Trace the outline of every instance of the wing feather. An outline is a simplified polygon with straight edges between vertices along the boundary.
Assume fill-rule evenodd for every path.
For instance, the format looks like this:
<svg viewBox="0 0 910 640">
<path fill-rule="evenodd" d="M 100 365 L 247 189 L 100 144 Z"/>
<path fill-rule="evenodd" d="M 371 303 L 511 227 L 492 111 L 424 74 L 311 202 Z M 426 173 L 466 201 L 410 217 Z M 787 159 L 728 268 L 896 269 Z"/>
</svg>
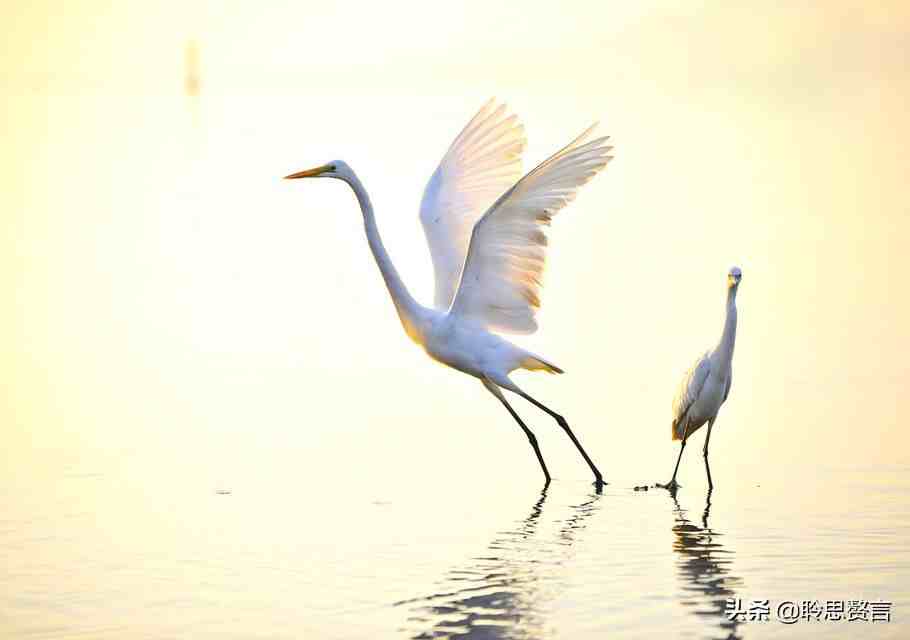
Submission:
<svg viewBox="0 0 910 640">
<path fill-rule="evenodd" d="M 697 398 L 707 379 L 710 372 L 710 351 L 706 351 L 685 373 L 673 401 L 672 411 L 673 415 L 672 429 L 673 439 L 682 439 L 685 426 L 683 420 L 690 408 Z"/>
<path fill-rule="evenodd" d="M 470 318 L 491 329 L 514 333 L 531 333 L 537 329 L 535 314 L 540 304 L 539 296 L 546 255 L 547 238 L 545 228 L 556 214 L 575 198 L 578 189 L 605 167 L 612 158 L 606 137 L 588 140 L 593 130 L 593 125 L 565 147 L 536 167 L 500 197 L 474 226 L 458 289 L 451 307 L 451 312 Z"/>
<path fill-rule="evenodd" d="M 491 99 L 477 113 L 454 140 L 427 184 L 423 196 L 420 209 L 420 219 L 429 245 L 435 273 L 435 290 L 434 303 L 437 308 L 448 309 L 454 296 L 467 252 L 472 227 L 492 202 L 517 181 L 521 174 L 521 154 L 525 145 L 524 129 L 515 115 L 507 115 L 506 104 L 497 105 Z"/>
</svg>

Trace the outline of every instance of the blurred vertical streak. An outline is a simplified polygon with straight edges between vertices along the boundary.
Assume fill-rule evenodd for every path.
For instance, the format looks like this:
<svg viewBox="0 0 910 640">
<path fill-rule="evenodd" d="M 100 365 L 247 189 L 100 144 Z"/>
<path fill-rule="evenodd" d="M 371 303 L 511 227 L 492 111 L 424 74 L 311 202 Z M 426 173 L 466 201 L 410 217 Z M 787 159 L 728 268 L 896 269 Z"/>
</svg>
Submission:
<svg viewBox="0 0 910 640">
<path fill-rule="evenodd" d="M 186 165 L 189 171 L 185 194 L 188 206 L 188 211 L 198 211 L 197 207 L 192 205 L 198 202 L 200 182 L 198 178 L 199 169 L 202 165 L 202 155 L 205 147 L 204 132 L 201 120 L 201 99 L 202 79 L 200 46 L 197 39 L 191 38 L 186 41 L 184 49 L 184 94 L 186 98 L 189 115 L 189 130 L 186 141 Z M 191 213 L 192 228 L 197 231 L 200 220 L 198 213 Z"/>
<path fill-rule="evenodd" d="M 185 71 L 184 84 L 185 94 L 190 98 L 196 98 L 200 95 L 201 84 L 200 55 L 198 41 L 191 39 L 186 42 L 184 56 L 184 67 Z"/>
</svg>

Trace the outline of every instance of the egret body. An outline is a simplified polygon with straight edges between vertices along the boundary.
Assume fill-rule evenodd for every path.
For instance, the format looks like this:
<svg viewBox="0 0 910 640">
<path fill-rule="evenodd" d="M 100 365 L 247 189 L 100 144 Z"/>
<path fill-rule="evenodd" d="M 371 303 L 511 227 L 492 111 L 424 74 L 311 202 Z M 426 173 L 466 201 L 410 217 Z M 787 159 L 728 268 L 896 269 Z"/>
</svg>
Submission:
<svg viewBox="0 0 910 640">
<path fill-rule="evenodd" d="M 733 266 L 727 275 L 727 292 L 724 328 L 719 342 L 715 348 L 704 353 L 685 374 L 673 403 L 672 440 L 681 440 L 681 447 L 671 481 L 663 486 L 673 492 L 678 488 L 676 477 L 680 462 L 688 438 L 707 422 L 708 428 L 703 451 L 709 486 L 714 489 L 708 461 L 709 443 L 712 429 L 720 408 L 729 395 L 732 383 L 732 360 L 735 344 L 737 321 L 736 296 L 742 276 L 741 268 Z"/>
<path fill-rule="evenodd" d="M 564 418 L 520 389 L 508 376 L 516 369 L 564 373 L 558 366 L 512 343 L 496 333 L 534 333 L 547 245 L 546 226 L 575 196 L 577 190 L 607 165 L 611 158 L 606 136 L 590 140 L 593 127 L 521 178 L 521 154 L 525 146 L 524 131 L 514 115 L 507 115 L 504 105 L 498 107 L 489 101 L 457 136 L 426 185 L 419 214 L 429 244 L 435 275 L 435 306 L 425 307 L 412 298 L 381 241 L 369 195 L 350 166 L 339 160 L 286 177 L 290 178 L 334 178 L 349 184 L 361 207 L 367 240 L 406 334 L 435 360 L 476 378 L 503 404 L 528 437 L 548 484 L 551 479 L 536 439 L 502 393 L 504 388 L 522 397 L 552 417 L 568 435 L 595 476 L 595 483 L 603 483 L 601 475 Z"/>
</svg>

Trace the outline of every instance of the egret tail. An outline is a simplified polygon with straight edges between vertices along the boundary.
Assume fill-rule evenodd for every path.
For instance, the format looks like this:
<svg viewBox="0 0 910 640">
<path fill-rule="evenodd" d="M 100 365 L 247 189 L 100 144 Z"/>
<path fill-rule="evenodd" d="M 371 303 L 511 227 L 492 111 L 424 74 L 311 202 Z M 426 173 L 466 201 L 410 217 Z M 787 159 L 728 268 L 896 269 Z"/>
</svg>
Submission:
<svg viewBox="0 0 910 640">
<path fill-rule="evenodd" d="M 521 368 L 532 371 L 542 370 L 552 374 L 563 374 L 564 370 L 553 364 L 537 356 L 529 355 L 521 362 Z"/>
</svg>

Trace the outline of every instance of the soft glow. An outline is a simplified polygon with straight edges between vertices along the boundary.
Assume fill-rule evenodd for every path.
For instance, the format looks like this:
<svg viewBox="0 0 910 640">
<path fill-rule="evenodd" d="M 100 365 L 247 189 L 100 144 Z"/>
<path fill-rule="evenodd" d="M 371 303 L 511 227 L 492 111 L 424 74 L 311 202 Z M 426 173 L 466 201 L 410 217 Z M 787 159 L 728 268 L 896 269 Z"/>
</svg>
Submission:
<svg viewBox="0 0 910 640">
<path fill-rule="evenodd" d="M 701 345 L 709 346 L 721 322 L 720 269 L 739 261 L 751 274 L 742 303 L 736 401 L 727 408 L 727 422 L 748 421 L 762 428 L 738 431 L 736 440 L 760 459 L 778 439 L 817 449 L 890 460 L 907 451 L 892 397 L 908 375 L 901 360 L 888 357 L 907 348 L 907 309 L 899 291 L 898 255 L 908 223 L 900 211 L 907 150 L 899 144 L 907 82 L 902 56 L 892 56 L 907 15 L 868 8 L 858 17 L 836 9 L 774 9 L 750 30 L 738 9 L 695 14 L 658 7 L 561 14 L 530 8 L 504 32 L 482 2 L 434 19 L 443 32 L 409 39 L 412 21 L 389 21 L 380 39 L 364 13 L 355 21 L 337 6 L 245 3 L 148 6 L 84 2 L 55 21 L 45 20 L 51 5 L 24 5 L 8 16 L 16 25 L 3 63 L 4 121 L 10 123 L 3 159 L 6 365 L 11 385 L 3 408 L 16 438 L 5 454 L 18 461 L 36 459 L 12 451 L 46 441 L 32 427 L 66 418 L 65 433 L 46 433 L 47 442 L 104 448 L 110 436 L 128 448 L 137 431 L 102 432 L 110 419 L 154 425 L 179 411 L 189 433 L 269 428 L 261 413 L 286 426 L 329 420 L 364 405 L 425 416 L 446 403 L 453 419 L 497 419 L 490 404 L 447 400 L 467 383 L 427 365 L 403 338 L 364 245 L 356 205 L 340 185 L 316 183 L 303 192 L 277 179 L 290 169 L 343 156 L 359 171 L 371 191 L 387 246 L 416 294 L 428 302 L 432 277 L 416 212 L 422 186 L 452 137 L 489 93 L 507 98 L 529 128 L 528 162 L 534 163 L 595 117 L 616 140 L 618 161 L 554 227 L 540 333 L 524 342 L 564 364 L 571 375 L 557 384 L 531 377 L 527 384 L 584 423 L 614 425 L 585 435 L 638 461 L 663 444 L 674 382 Z M 189 40 L 197 42 L 201 97 L 182 96 L 185 51 Z M 545 23 L 580 44 L 563 49 L 526 40 Z M 794 431 L 777 414 L 783 408 L 819 427 Z M 845 392 L 868 384 L 868 401 L 858 407 Z M 632 406 L 640 429 L 621 429 Z M 849 25 L 846 42 L 834 36 Z"/>
<path fill-rule="evenodd" d="M 291 171 L 343 157 L 369 188 L 384 241 L 414 295 L 429 303 L 433 276 L 417 213 L 423 185 L 464 121 L 491 95 L 506 100 L 528 128 L 528 168 L 597 119 L 616 144 L 616 160 L 553 225 L 538 334 L 517 341 L 565 367 L 567 376 L 523 375 L 528 392 L 565 413 L 610 482 L 663 479 L 678 450 L 669 440 L 670 402 L 681 372 L 721 333 L 726 268 L 743 265 L 733 390 L 712 438 L 712 472 L 716 480 L 810 473 L 820 465 L 908 463 L 908 432 L 898 401 L 910 383 L 906 273 L 908 132 L 908 6 L 844 3 L 589 3 L 508 3 L 132 2 L 5 2 L 0 43 L 0 217 L 1 484 L 18 513 L 73 504 L 101 517 L 85 539 L 50 547 L 46 566 L 144 535 L 155 550 L 207 544 L 218 532 L 182 530 L 160 485 L 220 486 L 223 481 L 253 489 L 265 473 L 287 479 L 287 493 L 243 502 L 236 531 L 259 527 L 259 509 L 280 504 L 283 549 L 298 544 L 287 525 L 303 500 L 294 486 L 333 487 L 332 497 L 306 496 L 331 515 L 333 529 L 305 523 L 320 554 L 346 548 L 346 561 L 369 566 L 371 550 L 359 535 L 361 523 L 339 504 L 362 489 L 432 493 L 431 478 L 457 478 L 487 512 L 514 509 L 516 481 L 493 496 L 485 479 L 539 475 L 502 408 L 472 380 L 430 363 L 404 336 L 365 244 L 358 206 L 345 186 L 325 180 L 300 184 L 279 179 Z M 588 472 L 562 434 L 534 418 L 547 463 L 565 479 L 585 479 Z M 102 469 L 111 475 L 82 493 L 58 495 L 59 477 Z M 105 582 L 88 572 L 51 577 L 61 589 Z M 444 508 L 428 499 L 426 520 L 406 523 L 417 538 Z M 136 500 L 108 505 L 108 484 L 131 487 Z M 332 576 L 314 575 L 308 605 L 326 607 L 320 589 Z M 138 533 L 130 515 L 140 511 L 150 527 Z M 279 584 L 282 608 L 300 607 Z M 3 563 L 26 562 L 12 545 Z M 793 492 L 794 506 L 816 497 Z M 195 583 L 176 590 L 195 598 Z"/>
</svg>

